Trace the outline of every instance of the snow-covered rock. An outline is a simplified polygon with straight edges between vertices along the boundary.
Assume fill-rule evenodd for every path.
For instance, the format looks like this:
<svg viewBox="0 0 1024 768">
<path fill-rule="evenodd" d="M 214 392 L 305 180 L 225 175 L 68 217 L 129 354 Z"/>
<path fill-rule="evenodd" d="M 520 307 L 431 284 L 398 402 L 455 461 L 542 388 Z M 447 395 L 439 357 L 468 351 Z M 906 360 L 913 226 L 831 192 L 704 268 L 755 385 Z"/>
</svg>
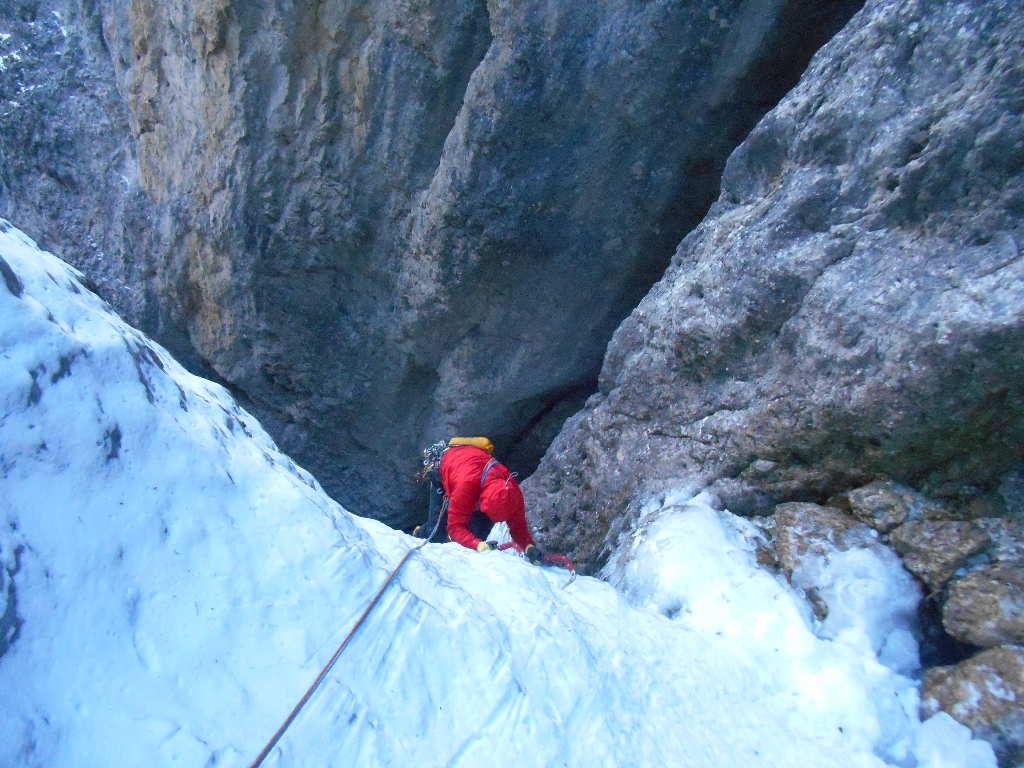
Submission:
<svg viewBox="0 0 1024 768">
<path fill-rule="evenodd" d="M 4 223 L 0 227 L 0 584 L 3 643 L 0 654 L 0 766 L 247 766 L 260 751 L 414 539 L 343 510 L 283 454 L 222 388 L 186 373 L 166 352 L 126 325 L 83 286 L 78 274 Z M 768 766 L 995 766 L 990 748 L 944 714 L 919 724 L 917 685 L 879 663 L 870 643 L 818 637 L 809 611 L 795 590 L 753 564 L 754 526 L 682 495 L 669 501 L 611 574 L 629 601 L 609 584 L 582 577 L 563 590 L 564 573 L 535 568 L 504 552 L 480 555 L 453 545 L 428 545 L 411 559 L 266 764 L 325 766 Z"/>
<path fill-rule="evenodd" d="M 990 741 L 1001 754 L 1004 764 L 1018 766 L 1024 759 L 1024 647 L 1003 646 L 987 650 L 956 665 L 933 668 L 925 674 L 922 685 L 922 711 L 929 715 L 942 711 L 968 726 L 976 733 Z"/>
</svg>

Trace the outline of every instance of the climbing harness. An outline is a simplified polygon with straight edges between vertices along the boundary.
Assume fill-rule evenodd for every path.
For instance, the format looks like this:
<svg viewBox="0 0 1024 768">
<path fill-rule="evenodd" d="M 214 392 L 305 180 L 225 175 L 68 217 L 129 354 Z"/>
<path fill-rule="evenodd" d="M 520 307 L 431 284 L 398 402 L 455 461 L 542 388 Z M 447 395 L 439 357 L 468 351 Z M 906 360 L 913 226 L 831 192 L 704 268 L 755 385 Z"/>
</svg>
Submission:
<svg viewBox="0 0 1024 768">
<path fill-rule="evenodd" d="M 438 523 L 431 535 L 421 543 L 409 550 L 390 573 L 387 578 L 326 665 L 271 739 L 249 768 L 259 768 L 304 706 L 308 701 L 334 665 L 342 652 L 384 593 L 401 569 L 414 553 L 426 545 L 436 532 L 441 519 L 439 514 Z M 446 511 L 447 499 L 445 499 L 442 515 Z"/>
</svg>

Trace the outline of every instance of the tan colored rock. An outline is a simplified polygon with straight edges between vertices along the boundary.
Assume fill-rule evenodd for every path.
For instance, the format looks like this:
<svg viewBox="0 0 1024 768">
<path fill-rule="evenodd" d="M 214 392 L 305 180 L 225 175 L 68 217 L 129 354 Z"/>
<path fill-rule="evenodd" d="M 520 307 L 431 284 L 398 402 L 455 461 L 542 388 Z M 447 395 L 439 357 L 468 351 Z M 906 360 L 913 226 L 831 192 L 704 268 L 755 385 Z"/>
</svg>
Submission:
<svg viewBox="0 0 1024 768">
<path fill-rule="evenodd" d="M 948 599 L 943 610 L 943 624 L 950 635 L 962 641 L 985 647 L 1024 643 L 1024 565 L 1007 563 L 987 565 L 951 582 Z"/>
<path fill-rule="evenodd" d="M 933 591 L 939 590 L 968 559 L 983 552 L 991 546 L 991 538 L 977 522 L 963 521 L 948 521 L 918 520 L 905 523 L 892 531 L 890 538 L 891 544 L 902 557 L 906 567 Z"/>
<path fill-rule="evenodd" d="M 934 668 L 925 673 L 921 690 L 921 719 L 943 711 L 972 729 L 975 736 L 985 739 L 991 743 L 1002 765 L 1019 765 L 1024 758 L 1024 648 L 1013 646 L 1003 646 L 983 652 L 957 665 Z"/>
<path fill-rule="evenodd" d="M 829 499 L 829 505 L 838 508 L 860 521 L 883 533 L 887 533 L 907 521 L 920 517 L 928 519 L 941 519 L 948 516 L 948 512 L 944 504 L 930 499 L 908 487 L 890 480 L 879 480 L 859 488 L 839 494 Z"/>
<path fill-rule="evenodd" d="M 834 508 L 809 503 L 793 502 L 777 505 L 774 517 L 775 549 L 781 566 L 788 575 L 798 566 L 801 559 L 807 554 L 826 555 L 836 549 L 845 550 L 855 546 L 868 546 L 878 541 L 870 528 Z"/>
</svg>

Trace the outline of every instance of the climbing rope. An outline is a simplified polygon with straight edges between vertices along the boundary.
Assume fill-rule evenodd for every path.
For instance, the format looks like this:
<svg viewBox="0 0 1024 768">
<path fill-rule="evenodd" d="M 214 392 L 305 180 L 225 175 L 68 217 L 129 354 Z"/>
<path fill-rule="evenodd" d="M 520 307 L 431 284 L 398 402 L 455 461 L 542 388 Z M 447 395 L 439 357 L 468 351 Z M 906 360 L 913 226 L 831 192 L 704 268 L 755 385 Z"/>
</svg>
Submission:
<svg viewBox="0 0 1024 768">
<path fill-rule="evenodd" d="M 390 573 L 387 578 L 326 665 L 271 739 L 249 768 L 259 768 L 304 706 L 308 701 L 334 665 L 342 652 L 384 593 L 401 569 L 413 554 L 427 544 L 436 532 L 441 520 L 441 514 L 432 534 L 421 543 L 408 551 Z M 441 510 L 443 514 L 447 505 L 447 497 Z"/>
<path fill-rule="evenodd" d="M 447 509 L 448 501 L 446 496 L 433 531 L 423 542 L 409 550 L 390 573 L 385 581 L 315 680 L 253 763 L 249 768 L 259 768 L 332 668 L 342 652 L 404 565 L 414 553 L 431 541 L 436 533 Z M 577 576 L 571 560 L 562 555 L 545 555 L 542 560 L 546 564 L 559 565 L 570 571 L 570 578 L 563 587 L 567 587 Z M 521 554 L 523 549 L 513 542 L 498 546 L 499 551 L 514 547 Z"/>
</svg>

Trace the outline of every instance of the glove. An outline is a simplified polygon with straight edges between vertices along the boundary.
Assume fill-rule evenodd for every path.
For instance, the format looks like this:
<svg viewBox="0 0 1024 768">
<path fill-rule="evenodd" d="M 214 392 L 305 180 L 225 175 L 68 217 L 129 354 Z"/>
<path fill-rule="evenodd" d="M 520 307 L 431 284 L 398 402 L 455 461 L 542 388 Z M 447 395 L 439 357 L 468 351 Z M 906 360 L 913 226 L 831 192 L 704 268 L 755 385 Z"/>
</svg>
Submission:
<svg viewBox="0 0 1024 768">
<path fill-rule="evenodd" d="M 480 541 L 476 548 L 477 552 L 483 553 L 484 552 L 491 551 L 493 548 L 490 543 L 484 541 Z"/>
<path fill-rule="evenodd" d="M 531 544 L 526 547 L 524 551 L 524 556 L 531 564 L 536 565 L 542 564 L 543 558 L 543 554 L 536 546 Z"/>
</svg>

